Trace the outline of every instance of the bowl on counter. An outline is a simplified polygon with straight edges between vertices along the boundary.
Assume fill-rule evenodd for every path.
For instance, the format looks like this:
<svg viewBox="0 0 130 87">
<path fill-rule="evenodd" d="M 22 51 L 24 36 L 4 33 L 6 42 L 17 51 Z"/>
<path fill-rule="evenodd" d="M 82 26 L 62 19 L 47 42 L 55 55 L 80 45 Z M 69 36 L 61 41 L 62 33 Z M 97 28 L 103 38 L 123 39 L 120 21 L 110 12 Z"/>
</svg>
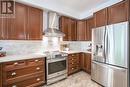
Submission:
<svg viewBox="0 0 130 87">
<path fill-rule="evenodd" d="M 5 51 L 1 51 L 0 53 L 0 57 L 2 57 L 6 56 L 6 52 Z"/>
</svg>

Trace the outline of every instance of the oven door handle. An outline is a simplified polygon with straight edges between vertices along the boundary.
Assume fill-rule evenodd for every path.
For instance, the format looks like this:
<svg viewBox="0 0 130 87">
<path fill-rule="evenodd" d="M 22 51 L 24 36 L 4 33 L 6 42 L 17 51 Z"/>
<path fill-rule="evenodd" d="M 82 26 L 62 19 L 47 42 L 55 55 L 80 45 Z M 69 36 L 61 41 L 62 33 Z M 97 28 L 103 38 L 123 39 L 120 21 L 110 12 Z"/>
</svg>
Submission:
<svg viewBox="0 0 130 87">
<path fill-rule="evenodd" d="M 66 56 L 65 58 L 59 58 L 49 59 L 48 58 L 47 63 L 57 62 L 60 61 L 67 60 Z"/>
</svg>

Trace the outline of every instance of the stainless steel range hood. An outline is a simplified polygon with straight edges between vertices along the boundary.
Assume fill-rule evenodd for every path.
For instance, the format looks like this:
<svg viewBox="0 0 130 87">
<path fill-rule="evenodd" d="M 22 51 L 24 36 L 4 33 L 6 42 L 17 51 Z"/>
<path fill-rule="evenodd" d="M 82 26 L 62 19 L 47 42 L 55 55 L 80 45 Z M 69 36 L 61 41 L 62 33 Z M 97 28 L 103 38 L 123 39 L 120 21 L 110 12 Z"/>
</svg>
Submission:
<svg viewBox="0 0 130 87">
<path fill-rule="evenodd" d="M 52 12 L 48 12 L 47 15 L 48 19 L 47 20 L 47 28 L 44 32 L 44 36 L 49 37 L 61 37 L 65 36 L 65 34 L 59 30 L 59 17 L 57 13 Z"/>
</svg>

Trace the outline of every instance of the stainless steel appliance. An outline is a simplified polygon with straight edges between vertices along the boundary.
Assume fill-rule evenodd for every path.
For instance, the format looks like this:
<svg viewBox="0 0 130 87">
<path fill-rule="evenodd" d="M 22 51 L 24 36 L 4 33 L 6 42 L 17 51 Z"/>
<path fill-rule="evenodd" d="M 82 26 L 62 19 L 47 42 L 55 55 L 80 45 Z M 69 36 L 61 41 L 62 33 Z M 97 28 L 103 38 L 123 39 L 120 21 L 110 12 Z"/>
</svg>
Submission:
<svg viewBox="0 0 130 87">
<path fill-rule="evenodd" d="M 67 58 L 68 54 L 56 51 L 55 52 L 47 53 L 47 61 L 46 65 L 47 71 L 47 85 L 51 84 L 60 80 L 67 78 Z"/>
<path fill-rule="evenodd" d="M 128 71 L 128 36 L 128 22 L 123 22 L 121 23 L 120 23 L 104 26 L 96 28 L 92 30 L 92 65 L 92 72 L 91 76 L 92 80 L 93 80 L 102 85 L 106 87 L 127 87 L 127 81 L 128 75 L 127 77 Z"/>
</svg>

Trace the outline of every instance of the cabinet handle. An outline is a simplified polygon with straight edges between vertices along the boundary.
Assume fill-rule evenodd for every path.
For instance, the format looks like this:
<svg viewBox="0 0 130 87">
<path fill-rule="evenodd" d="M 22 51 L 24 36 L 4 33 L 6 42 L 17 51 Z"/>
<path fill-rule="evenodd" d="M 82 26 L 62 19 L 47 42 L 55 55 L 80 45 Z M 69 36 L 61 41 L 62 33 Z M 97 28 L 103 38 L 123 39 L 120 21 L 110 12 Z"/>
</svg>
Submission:
<svg viewBox="0 0 130 87">
<path fill-rule="evenodd" d="M 42 79 L 38 78 L 35 80 L 39 81 Z"/>
<path fill-rule="evenodd" d="M 15 62 L 14 65 L 18 65 L 18 62 Z"/>
<path fill-rule="evenodd" d="M 13 85 L 12 87 L 17 87 L 17 85 Z"/>
<path fill-rule="evenodd" d="M 72 57 L 74 56 L 76 55 L 72 55 Z"/>
<path fill-rule="evenodd" d="M 37 67 L 36 70 L 40 70 L 40 67 Z"/>
<path fill-rule="evenodd" d="M 16 72 L 14 72 L 10 75 L 15 76 L 16 74 Z"/>
<path fill-rule="evenodd" d="M 35 62 L 38 62 L 38 60 L 35 60 Z"/>
<path fill-rule="evenodd" d="M 75 64 L 73 62 L 70 64 Z"/>
<path fill-rule="evenodd" d="M 74 70 L 74 68 L 71 69 Z"/>
</svg>

